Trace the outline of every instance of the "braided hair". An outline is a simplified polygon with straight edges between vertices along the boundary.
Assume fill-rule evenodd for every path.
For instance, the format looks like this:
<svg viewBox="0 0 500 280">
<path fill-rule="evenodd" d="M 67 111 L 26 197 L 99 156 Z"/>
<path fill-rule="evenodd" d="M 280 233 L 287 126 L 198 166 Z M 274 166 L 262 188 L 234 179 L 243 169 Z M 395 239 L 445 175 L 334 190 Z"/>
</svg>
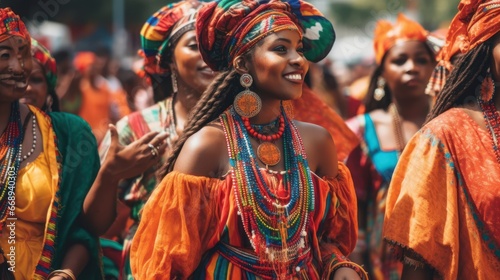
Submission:
<svg viewBox="0 0 500 280">
<path fill-rule="evenodd" d="M 438 96 L 435 104 L 428 116 L 426 122 L 430 121 L 451 108 L 466 104 L 471 101 L 475 102 L 477 94 L 480 90 L 481 85 L 483 80 L 486 76 L 491 63 L 492 44 L 490 39 L 489 40 L 463 55 L 458 61 L 448 78 L 441 92 Z"/>
<path fill-rule="evenodd" d="M 168 159 L 163 167 L 159 169 L 157 174 L 158 178 L 163 178 L 168 172 L 172 171 L 177 158 L 181 150 L 187 139 L 197 132 L 206 125 L 218 118 L 233 102 L 236 95 L 242 88 L 239 82 L 239 75 L 236 70 L 233 68 L 220 73 L 206 90 L 191 112 L 192 112 L 184 129 L 183 133 L 176 142 Z"/>
</svg>

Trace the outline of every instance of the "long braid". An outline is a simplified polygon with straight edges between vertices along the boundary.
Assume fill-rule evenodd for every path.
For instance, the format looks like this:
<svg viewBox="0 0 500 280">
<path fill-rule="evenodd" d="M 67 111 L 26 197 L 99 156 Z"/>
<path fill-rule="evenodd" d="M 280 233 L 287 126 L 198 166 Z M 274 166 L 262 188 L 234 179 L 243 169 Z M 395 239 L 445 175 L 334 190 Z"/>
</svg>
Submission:
<svg viewBox="0 0 500 280">
<path fill-rule="evenodd" d="M 456 65 L 450 74 L 445 84 L 441 93 L 439 94 L 435 104 L 427 117 L 427 122 L 428 122 L 449 109 L 457 106 L 464 105 L 468 102 L 471 101 L 475 102 L 477 93 L 490 65 L 492 50 L 490 41 L 487 41 L 474 49 L 463 55 L 458 61 Z"/>
<path fill-rule="evenodd" d="M 164 165 L 159 170 L 157 176 L 162 179 L 168 172 L 172 171 L 176 160 L 183 146 L 189 137 L 197 132 L 206 125 L 217 118 L 221 114 L 233 103 L 235 94 L 238 92 L 238 73 L 233 69 L 222 72 L 218 75 L 207 90 L 204 93 L 193 109 L 182 134 L 176 142 L 169 157 Z"/>
</svg>

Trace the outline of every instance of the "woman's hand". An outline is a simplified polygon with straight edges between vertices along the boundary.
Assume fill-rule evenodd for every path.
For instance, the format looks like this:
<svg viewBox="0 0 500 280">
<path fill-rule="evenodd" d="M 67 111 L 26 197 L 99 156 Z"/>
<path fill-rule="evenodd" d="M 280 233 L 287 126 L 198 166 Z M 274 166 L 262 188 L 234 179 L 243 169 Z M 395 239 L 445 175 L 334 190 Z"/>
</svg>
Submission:
<svg viewBox="0 0 500 280">
<path fill-rule="evenodd" d="M 342 267 L 335 271 L 334 277 L 333 275 L 333 280 L 361 280 L 361 278 L 357 272 L 353 269 L 346 267 Z"/>
<path fill-rule="evenodd" d="M 146 170 L 158 162 L 164 153 L 167 146 L 166 138 L 170 135 L 165 132 L 149 132 L 139 139 L 126 146 L 122 146 L 119 142 L 118 135 L 115 125 L 110 124 L 111 143 L 100 170 L 118 180 L 129 178 L 140 175 Z"/>
</svg>

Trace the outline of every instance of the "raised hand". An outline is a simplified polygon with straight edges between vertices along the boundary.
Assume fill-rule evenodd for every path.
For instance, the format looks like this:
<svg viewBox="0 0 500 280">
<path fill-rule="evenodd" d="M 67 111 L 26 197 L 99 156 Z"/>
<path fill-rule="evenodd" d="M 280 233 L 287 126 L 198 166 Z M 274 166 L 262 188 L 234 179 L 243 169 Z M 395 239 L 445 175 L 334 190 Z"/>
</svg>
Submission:
<svg viewBox="0 0 500 280">
<path fill-rule="evenodd" d="M 120 145 L 118 138 L 118 133 L 115 126 L 111 124 L 109 126 L 111 138 L 110 146 L 106 154 L 101 168 L 105 169 L 107 174 L 110 175 L 119 180 L 133 177 L 139 175 L 159 161 L 165 152 L 167 145 L 167 139 L 169 134 L 165 132 L 150 132 L 146 134 L 139 139 L 126 146 Z"/>
</svg>

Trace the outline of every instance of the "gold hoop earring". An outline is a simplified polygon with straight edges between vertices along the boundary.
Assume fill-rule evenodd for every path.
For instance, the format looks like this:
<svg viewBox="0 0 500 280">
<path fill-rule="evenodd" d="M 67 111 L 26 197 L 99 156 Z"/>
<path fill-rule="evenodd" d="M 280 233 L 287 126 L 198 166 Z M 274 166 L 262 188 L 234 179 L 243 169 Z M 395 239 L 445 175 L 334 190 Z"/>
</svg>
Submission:
<svg viewBox="0 0 500 280">
<path fill-rule="evenodd" d="M 234 100 L 233 105 L 234 110 L 242 117 L 251 118 L 257 115 L 260 111 L 262 107 L 262 102 L 259 96 L 254 92 L 249 89 L 253 82 L 253 77 L 249 74 L 246 73 L 241 75 L 240 79 L 240 83 L 245 89 L 237 94 Z"/>
<path fill-rule="evenodd" d="M 385 94 L 385 86 L 386 82 L 384 78 L 383 77 L 379 77 L 377 81 L 377 87 L 374 92 L 374 98 L 376 101 L 380 101 L 384 98 Z"/>
</svg>

